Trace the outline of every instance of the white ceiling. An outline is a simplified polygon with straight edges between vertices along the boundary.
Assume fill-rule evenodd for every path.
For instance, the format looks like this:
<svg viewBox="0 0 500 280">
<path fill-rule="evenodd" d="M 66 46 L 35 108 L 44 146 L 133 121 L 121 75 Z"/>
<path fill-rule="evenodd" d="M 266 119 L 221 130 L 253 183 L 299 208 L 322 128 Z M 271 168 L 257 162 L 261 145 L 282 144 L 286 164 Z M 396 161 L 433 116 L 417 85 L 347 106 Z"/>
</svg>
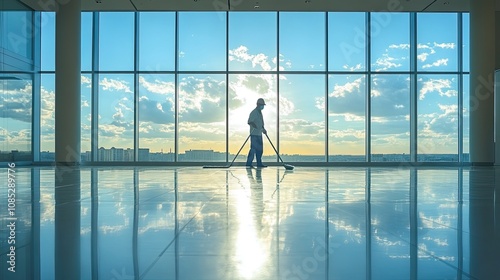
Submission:
<svg viewBox="0 0 500 280">
<path fill-rule="evenodd" d="M 469 8 L 469 2 L 478 0 L 82 0 L 82 11 L 194 11 L 303 11 L 394 11 L 417 12 L 425 11 L 430 12 L 468 12 Z M 18 0 L 35 10 L 55 11 L 56 3 L 66 3 L 74 0 Z M 500 0 L 496 0 L 496 10 L 500 12 Z"/>
</svg>

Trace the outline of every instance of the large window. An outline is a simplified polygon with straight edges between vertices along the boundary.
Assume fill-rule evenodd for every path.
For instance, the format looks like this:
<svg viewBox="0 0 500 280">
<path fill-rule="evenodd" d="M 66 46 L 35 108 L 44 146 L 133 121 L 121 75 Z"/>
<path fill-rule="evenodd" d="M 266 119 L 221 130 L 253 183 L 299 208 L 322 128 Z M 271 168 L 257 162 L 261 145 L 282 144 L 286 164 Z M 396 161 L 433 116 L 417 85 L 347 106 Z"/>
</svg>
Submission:
<svg viewBox="0 0 500 280">
<path fill-rule="evenodd" d="M 226 108 L 225 80 L 223 75 L 211 74 L 213 75 L 179 75 L 178 81 L 179 95 L 179 113 L 179 159 L 185 161 L 225 161 L 225 128 L 226 118 L 225 114 Z"/>
<path fill-rule="evenodd" d="M 99 127 L 98 141 L 99 147 L 99 161 L 134 161 L 134 95 L 133 91 L 134 87 L 133 75 L 125 74 L 103 74 L 99 76 L 99 113 L 98 117 Z"/>
<path fill-rule="evenodd" d="M 336 71 L 358 71 L 366 69 L 366 35 L 366 13 L 357 13 L 331 12 L 328 15 L 328 62 L 329 70 Z"/>
<path fill-rule="evenodd" d="M 279 105 L 280 153 L 283 154 L 283 160 L 288 161 L 306 161 L 325 162 L 325 108 L 324 104 L 325 86 L 325 75 L 288 74 L 279 76 L 280 86 Z"/>
<path fill-rule="evenodd" d="M 128 12 L 100 12 L 99 39 L 99 70 L 104 71 L 119 71 L 134 70 L 134 21 L 134 13 Z"/>
<path fill-rule="evenodd" d="M 458 155 L 458 77 L 455 75 L 422 75 L 418 77 L 418 101 L 417 106 L 418 110 L 417 119 L 418 124 L 417 127 L 417 147 L 418 161 L 458 161 Z"/>
<path fill-rule="evenodd" d="M 410 67 L 410 20 L 409 13 L 372 13 L 370 22 L 371 58 L 371 70 L 376 72 L 393 71 L 409 71 Z"/>
<path fill-rule="evenodd" d="M 449 162 L 468 161 L 469 143 L 468 56 L 469 40 L 469 15 L 460 13 L 317 12 L 232 12 L 170 11 L 166 12 L 86 12 L 82 14 L 82 82 L 81 87 L 82 159 L 102 161 L 231 161 L 246 140 L 250 131 L 246 121 L 258 98 L 264 98 L 267 104 L 263 113 L 269 138 L 285 160 L 301 162 L 383 162 L 434 161 Z M 54 116 L 53 111 L 55 62 L 55 13 L 43 12 L 41 30 L 40 141 L 41 161 L 54 159 Z M 276 154 L 264 136 L 264 161 L 277 162 Z M 247 142 L 236 161 L 244 162 L 249 147 Z M 1 85 L 5 88 L 22 82 L 5 80 Z M 31 134 L 27 136 L 26 150 L 31 150 Z M 15 124 L 14 131 L 24 126 Z"/>
<path fill-rule="evenodd" d="M 339 161 L 345 162 L 350 161 L 365 161 L 365 148 L 366 136 L 365 132 L 366 116 L 366 98 L 367 92 L 365 75 L 343 75 L 329 75 L 329 82 L 328 98 L 329 110 L 328 115 L 329 129 L 328 133 L 329 139 L 329 160 L 334 162 Z"/>
<path fill-rule="evenodd" d="M 309 13 L 287 12 L 280 13 L 279 40 L 279 64 L 280 70 L 287 71 L 318 71 L 325 70 L 325 37 L 325 13 Z"/>
<path fill-rule="evenodd" d="M 410 143 L 410 100 L 409 75 L 398 75 L 380 74 L 372 76 L 370 97 L 371 101 L 371 161 L 409 161 Z"/>
<path fill-rule="evenodd" d="M 15 75 L 15 79 L 0 79 L 0 146 L 0 161 L 32 161 L 31 141 L 32 121 L 32 78 L 28 75 Z"/>
<path fill-rule="evenodd" d="M 179 12 L 178 35 L 179 39 L 178 46 L 178 52 L 179 70 L 188 71 L 203 71 L 226 70 L 226 14 L 222 12 Z"/>
</svg>

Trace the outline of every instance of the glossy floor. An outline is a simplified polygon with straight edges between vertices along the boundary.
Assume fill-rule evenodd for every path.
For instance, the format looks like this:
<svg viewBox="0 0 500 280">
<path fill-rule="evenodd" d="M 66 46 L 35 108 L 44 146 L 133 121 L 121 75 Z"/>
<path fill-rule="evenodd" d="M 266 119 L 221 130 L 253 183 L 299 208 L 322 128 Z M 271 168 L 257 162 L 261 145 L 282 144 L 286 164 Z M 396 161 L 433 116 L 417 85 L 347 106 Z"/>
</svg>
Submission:
<svg viewBox="0 0 500 280">
<path fill-rule="evenodd" d="M 297 167 L 291 172 L 279 167 L 248 169 L 237 167 L 226 169 L 204 169 L 200 167 L 57 167 L 28 168 L 17 167 L 0 169 L 1 186 L 0 279 L 235 279 L 476 279 L 499 279 L 500 249 L 500 170 L 491 167 L 381 168 L 325 168 Z"/>
</svg>

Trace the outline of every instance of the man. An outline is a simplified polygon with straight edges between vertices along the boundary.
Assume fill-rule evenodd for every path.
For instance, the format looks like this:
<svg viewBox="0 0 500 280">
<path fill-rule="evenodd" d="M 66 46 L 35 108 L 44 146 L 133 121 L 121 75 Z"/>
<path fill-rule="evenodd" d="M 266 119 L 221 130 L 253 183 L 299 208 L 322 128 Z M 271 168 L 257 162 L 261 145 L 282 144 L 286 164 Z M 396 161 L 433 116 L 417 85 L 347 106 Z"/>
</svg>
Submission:
<svg viewBox="0 0 500 280">
<path fill-rule="evenodd" d="M 260 97 L 257 101 L 256 107 L 250 114 L 247 122 L 250 126 L 251 146 L 247 159 L 246 166 L 251 168 L 254 157 L 256 158 L 257 166 L 261 168 L 268 167 L 262 164 L 263 142 L 262 133 L 267 134 L 267 132 L 264 126 L 264 121 L 262 111 L 265 105 L 265 101 Z"/>
</svg>

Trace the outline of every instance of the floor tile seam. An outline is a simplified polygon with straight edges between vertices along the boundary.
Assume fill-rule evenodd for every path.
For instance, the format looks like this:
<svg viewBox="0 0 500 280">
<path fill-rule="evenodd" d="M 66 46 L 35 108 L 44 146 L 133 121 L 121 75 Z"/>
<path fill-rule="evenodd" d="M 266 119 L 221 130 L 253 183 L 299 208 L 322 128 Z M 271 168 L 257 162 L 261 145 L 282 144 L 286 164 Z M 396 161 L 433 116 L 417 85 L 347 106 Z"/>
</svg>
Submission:
<svg viewBox="0 0 500 280">
<path fill-rule="evenodd" d="M 144 279 L 148 272 L 153 268 L 163 255 L 170 247 L 179 237 L 188 224 L 192 222 L 195 217 L 201 212 L 201 206 L 199 210 L 199 211 L 190 218 L 188 222 L 187 222 L 179 229 L 177 231 L 173 238 L 170 242 L 165 248 L 151 264 L 150 266 L 146 268 L 144 272 L 139 277 L 139 279 Z"/>
<path fill-rule="evenodd" d="M 429 256 L 433 259 L 438 261 L 451 268 L 470 278 L 471 279 L 480 280 L 461 269 L 444 260 L 428 251 L 422 249 L 417 246 L 417 250 Z M 412 244 L 411 246 L 416 246 Z"/>
</svg>

